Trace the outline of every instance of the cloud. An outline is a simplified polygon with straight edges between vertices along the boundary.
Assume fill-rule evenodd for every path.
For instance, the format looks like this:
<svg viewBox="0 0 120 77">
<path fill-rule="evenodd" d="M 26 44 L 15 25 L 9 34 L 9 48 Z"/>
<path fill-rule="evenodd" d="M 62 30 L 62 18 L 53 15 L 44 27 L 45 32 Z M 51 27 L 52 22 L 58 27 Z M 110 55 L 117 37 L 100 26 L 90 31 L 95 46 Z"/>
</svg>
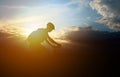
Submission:
<svg viewBox="0 0 120 77">
<path fill-rule="evenodd" d="M 114 48 L 116 47 L 117 48 L 119 44 L 120 32 L 112 32 L 102 31 L 96 30 L 90 26 L 84 27 L 73 26 L 71 27 L 67 27 L 61 30 L 57 35 L 59 35 L 57 39 L 56 38 L 56 42 L 58 38 L 58 40 L 62 40 L 61 44 L 63 45 L 63 50 L 68 51 L 79 51 L 83 49 L 84 50 L 86 50 L 88 48 L 87 52 L 90 48 L 90 50 L 94 49 L 97 50 L 101 48 L 102 49 L 103 49 L 109 50 L 110 48 L 108 47 L 111 47 L 111 49 Z"/>
<path fill-rule="evenodd" d="M 97 21 L 100 23 L 101 23 L 105 24 L 111 28 L 116 30 L 120 30 L 120 14 L 119 16 L 120 12 L 119 8 L 120 10 L 120 4 L 119 6 L 120 0 L 93 0 L 93 2 L 92 0 L 90 4 L 91 6 L 91 7 L 97 11 L 101 16 L 102 14 L 102 18 L 99 20 Z"/>
<path fill-rule="evenodd" d="M 70 27 L 66 27 L 62 29 L 59 33 L 60 33 L 59 36 L 60 39 L 63 39 L 68 41 L 72 43 L 76 43 L 81 39 L 79 38 L 83 38 L 80 36 L 85 36 L 85 32 L 88 31 L 93 31 L 92 27 L 91 26 L 81 27 L 76 26 L 72 26 Z"/>
<path fill-rule="evenodd" d="M 25 51 L 26 50 L 27 52 L 28 47 L 27 43 L 26 38 L 23 33 L 24 33 L 24 28 L 13 25 L 9 25 L 3 24 L 5 25 L 0 25 L 0 51 L 19 51 L 17 50 L 21 51 Z"/>
<path fill-rule="evenodd" d="M 65 27 L 59 31 L 55 33 L 57 34 L 54 34 L 54 39 L 60 43 L 61 43 L 63 47 L 62 48 L 63 50 L 67 50 L 76 51 L 78 50 L 78 52 L 81 47 L 86 47 L 87 45 L 84 40 L 85 40 L 89 39 L 86 37 L 90 37 L 89 32 L 94 31 L 91 26 L 81 27 L 76 26 L 72 26 L 70 27 Z"/>
<path fill-rule="evenodd" d="M 4 24 L 5 25 L 0 25 L 0 32 L 6 34 L 11 35 L 5 38 L 17 38 L 15 37 L 19 38 L 23 37 L 21 33 L 22 33 L 23 29 L 24 28 L 12 25 L 8 25 Z M 1 37 L 2 37 L 2 36 L 1 35 Z"/>
</svg>

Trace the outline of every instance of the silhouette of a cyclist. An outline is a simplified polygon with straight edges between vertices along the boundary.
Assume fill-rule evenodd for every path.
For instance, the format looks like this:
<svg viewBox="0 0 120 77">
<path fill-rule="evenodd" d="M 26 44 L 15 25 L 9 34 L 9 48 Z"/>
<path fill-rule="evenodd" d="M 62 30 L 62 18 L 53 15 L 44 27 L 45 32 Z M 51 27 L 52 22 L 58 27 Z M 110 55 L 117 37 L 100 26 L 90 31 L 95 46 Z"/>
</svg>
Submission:
<svg viewBox="0 0 120 77">
<path fill-rule="evenodd" d="M 58 48 L 62 46 L 56 42 L 49 36 L 48 32 L 50 32 L 55 29 L 55 27 L 53 23 L 49 22 L 48 24 L 47 22 L 47 27 L 45 28 L 38 28 L 37 30 L 32 32 L 28 37 L 28 41 L 31 48 L 35 50 L 45 50 L 46 49 L 41 43 L 45 41 L 50 45 L 53 47 L 58 47 Z"/>
</svg>

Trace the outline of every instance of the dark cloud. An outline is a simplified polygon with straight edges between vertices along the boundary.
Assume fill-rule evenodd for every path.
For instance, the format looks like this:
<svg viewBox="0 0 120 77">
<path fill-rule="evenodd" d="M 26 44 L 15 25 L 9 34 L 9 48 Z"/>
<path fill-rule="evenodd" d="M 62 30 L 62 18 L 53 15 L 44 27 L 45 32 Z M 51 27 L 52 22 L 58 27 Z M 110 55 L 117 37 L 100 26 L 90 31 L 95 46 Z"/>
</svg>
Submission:
<svg viewBox="0 0 120 77">
<path fill-rule="evenodd" d="M 78 27 L 74 26 L 72 27 L 68 27 L 64 29 L 63 30 L 63 34 L 60 36 L 64 39 L 72 42 L 74 43 L 75 41 L 76 43 L 81 40 L 82 37 L 82 39 L 90 36 L 87 32 L 89 32 L 93 31 L 92 27 L 90 26 L 82 27 Z"/>
<path fill-rule="evenodd" d="M 120 0 L 93 0 L 93 2 L 92 0 L 90 4 L 93 9 L 97 10 L 98 13 L 103 16 L 100 20 L 97 21 L 100 23 L 101 23 L 105 24 L 111 28 L 113 29 L 120 30 L 120 14 L 119 16 L 120 12 L 119 8 L 120 10 L 120 4 L 119 6 Z"/>
<path fill-rule="evenodd" d="M 68 43 L 63 43 L 63 46 L 67 49 L 69 50 L 70 48 L 70 51 L 79 51 L 81 50 L 86 51 L 88 49 L 91 51 L 95 50 L 97 51 L 98 49 L 103 50 L 108 50 L 114 48 L 112 49 L 117 48 L 115 49 L 119 48 L 119 46 L 120 40 L 119 42 L 120 36 L 120 32 L 111 32 L 103 31 L 95 30 L 91 27 L 87 26 L 89 27 L 83 27 L 85 28 L 78 27 L 78 30 L 77 28 L 76 30 L 77 27 L 69 27 L 67 31 L 67 28 L 66 30 L 62 30 L 65 32 L 61 35 L 60 39 L 68 41 Z M 69 29 L 71 28 L 71 30 Z M 112 48 L 109 48 L 110 47 Z"/>
</svg>

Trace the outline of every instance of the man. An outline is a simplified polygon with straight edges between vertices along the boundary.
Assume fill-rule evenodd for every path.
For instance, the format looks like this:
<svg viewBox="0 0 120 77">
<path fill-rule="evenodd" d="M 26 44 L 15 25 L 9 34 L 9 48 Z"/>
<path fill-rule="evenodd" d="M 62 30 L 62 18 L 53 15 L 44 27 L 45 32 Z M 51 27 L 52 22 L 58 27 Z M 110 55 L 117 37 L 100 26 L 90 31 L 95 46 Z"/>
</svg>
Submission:
<svg viewBox="0 0 120 77">
<path fill-rule="evenodd" d="M 32 32 L 28 37 L 28 41 L 30 45 L 31 48 L 35 50 L 45 50 L 46 49 L 41 43 L 45 41 L 50 45 L 53 47 L 58 47 L 58 48 L 62 46 L 56 42 L 49 36 L 48 32 L 50 32 L 55 29 L 55 27 L 53 23 L 50 22 L 48 23 L 46 28 L 40 28 L 35 31 Z"/>
</svg>

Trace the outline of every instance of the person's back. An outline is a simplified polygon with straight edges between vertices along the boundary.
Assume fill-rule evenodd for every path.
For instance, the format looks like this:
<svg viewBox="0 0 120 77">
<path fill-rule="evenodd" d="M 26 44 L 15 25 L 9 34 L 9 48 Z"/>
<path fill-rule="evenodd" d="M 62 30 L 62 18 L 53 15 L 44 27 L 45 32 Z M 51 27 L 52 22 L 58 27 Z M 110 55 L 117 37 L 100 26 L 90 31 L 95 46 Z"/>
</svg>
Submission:
<svg viewBox="0 0 120 77">
<path fill-rule="evenodd" d="M 47 35 L 48 35 L 47 31 L 44 29 L 39 29 L 37 30 L 32 32 L 28 37 L 28 41 L 31 43 L 38 43 L 39 42 L 40 43 L 47 39 Z"/>
</svg>

